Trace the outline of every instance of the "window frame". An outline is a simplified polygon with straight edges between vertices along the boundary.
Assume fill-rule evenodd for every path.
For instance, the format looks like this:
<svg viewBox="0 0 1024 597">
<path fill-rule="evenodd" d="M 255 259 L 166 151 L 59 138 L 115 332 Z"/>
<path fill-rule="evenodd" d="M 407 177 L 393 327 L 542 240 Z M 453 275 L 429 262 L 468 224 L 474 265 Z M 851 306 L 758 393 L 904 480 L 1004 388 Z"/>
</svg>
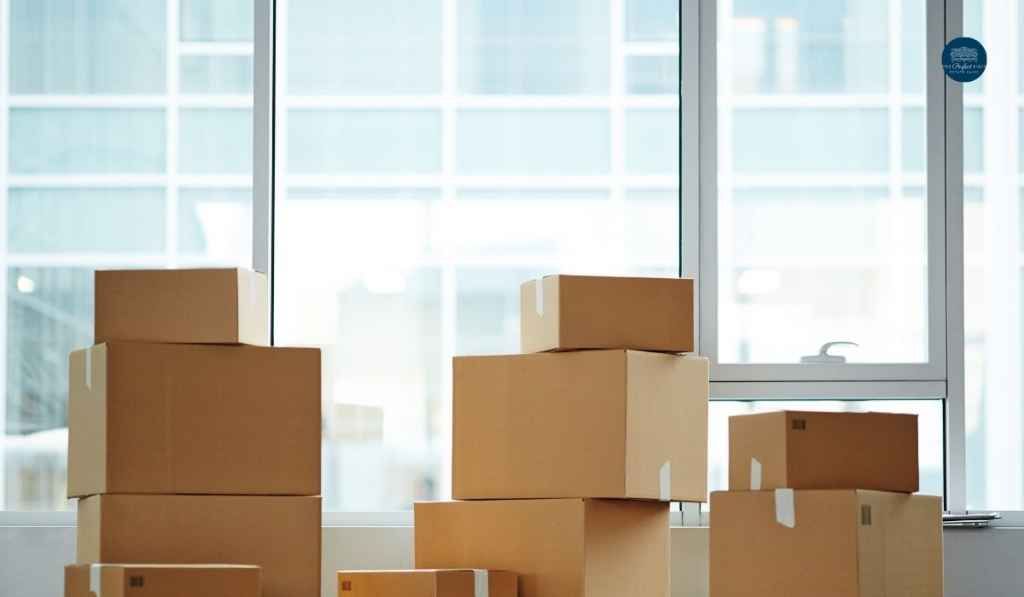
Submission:
<svg viewBox="0 0 1024 597">
<path fill-rule="evenodd" d="M 713 43 L 701 44 L 701 72 L 714 75 L 703 79 L 701 102 L 702 133 L 711 139 L 701 149 L 700 267 L 699 271 L 701 300 L 700 319 L 700 352 L 711 360 L 711 381 L 789 382 L 794 381 L 939 381 L 947 378 L 947 351 L 946 240 L 944 166 L 941 149 L 945 143 L 946 130 L 941 125 L 942 110 L 928 109 L 926 191 L 927 219 L 928 361 L 923 363 L 870 363 L 809 365 L 756 363 L 752 364 L 719 363 L 718 358 L 718 317 L 719 295 L 718 244 L 718 187 L 721 180 L 718 160 L 723 159 L 717 139 L 719 129 L 717 82 L 718 1 L 701 0 L 701 37 L 713 39 Z M 926 21 L 927 57 L 941 53 L 942 0 L 927 0 Z M 942 106 L 944 78 L 939 61 L 926 61 L 926 106 Z M 902 44 L 890 43 L 890 53 L 902 52 Z M 899 22 L 889 25 L 889 32 L 898 32 Z M 813 354 L 819 346 L 807 346 L 807 354 Z M 890 135 L 899 135 L 900 131 L 890 131 Z"/>
</svg>

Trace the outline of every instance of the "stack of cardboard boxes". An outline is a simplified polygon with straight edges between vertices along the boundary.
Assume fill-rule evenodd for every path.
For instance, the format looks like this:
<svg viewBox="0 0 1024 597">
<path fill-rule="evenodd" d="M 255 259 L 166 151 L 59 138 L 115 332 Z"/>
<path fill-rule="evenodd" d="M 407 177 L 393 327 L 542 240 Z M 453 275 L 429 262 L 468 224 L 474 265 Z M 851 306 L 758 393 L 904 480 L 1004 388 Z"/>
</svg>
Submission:
<svg viewBox="0 0 1024 597">
<path fill-rule="evenodd" d="M 693 350 L 693 281 L 684 279 L 551 276 L 521 286 L 521 337 L 524 354 L 454 358 L 453 367 L 453 496 L 457 501 L 415 504 L 415 566 L 428 569 L 471 568 L 506 570 L 520 574 L 519 597 L 665 597 L 669 591 L 669 501 L 703 501 L 706 494 L 708 360 L 682 354 Z"/>
<path fill-rule="evenodd" d="M 858 597 L 942 597 L 942 562 L 941 501 L 937 496 L 910 495 L 918 490 L 917 416 L 876 413 L 787 412 L 731 417 L 729 431 L 729 492 L 714 492 L 711 498 L 710 597 L 819 597 L 824 595 Z"/>
<path fill-rule="evenodd" d="M 321 363 L 318 349 L 268 347 L 268 290 L 265 276 L 246 270 L 101 271 L 95 277 L 95 346 L 70 354 L 68 494 L 78 501 L 77 564 L 178 564 L 226 563 L 261 567 L 264 597 L 318 597 L 320 589 L 320 409 Z M 178 575 L 179 588 L 189 588 L 188 579 L 204 578 L 208 587 L 214 572 L 197 567 L 135 567 L 129 582 L 152 583 Z M 250 596 L 251 568 L 221 567 L 219 573 L 238 580 L 226 594 Z M 126 576 L 122 565 L 98 574 L 115 584 Z M 69 592 L 88 575 L 81 569 L 68 569 Z"/>
</svg>

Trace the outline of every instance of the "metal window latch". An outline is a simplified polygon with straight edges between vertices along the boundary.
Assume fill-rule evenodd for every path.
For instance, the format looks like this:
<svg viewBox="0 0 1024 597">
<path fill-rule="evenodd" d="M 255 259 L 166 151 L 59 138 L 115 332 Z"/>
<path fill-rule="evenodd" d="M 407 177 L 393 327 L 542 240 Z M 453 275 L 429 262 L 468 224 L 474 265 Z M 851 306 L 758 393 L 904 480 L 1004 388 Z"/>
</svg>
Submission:
<svg viewBox="0 0 1024 597">
<path fill-rule="evenodd" d="M 801 364 L 842 364 L 847 362 L 845 356 L 841 355 L 835 355 L 829 354 L 829 350 L 834 346 L 840 345 L 859 346 L 857 343 L 850 341 L 832 341 L 823 344 L 816 355 L 802 356 L 800 360 Z"/>
</svg>

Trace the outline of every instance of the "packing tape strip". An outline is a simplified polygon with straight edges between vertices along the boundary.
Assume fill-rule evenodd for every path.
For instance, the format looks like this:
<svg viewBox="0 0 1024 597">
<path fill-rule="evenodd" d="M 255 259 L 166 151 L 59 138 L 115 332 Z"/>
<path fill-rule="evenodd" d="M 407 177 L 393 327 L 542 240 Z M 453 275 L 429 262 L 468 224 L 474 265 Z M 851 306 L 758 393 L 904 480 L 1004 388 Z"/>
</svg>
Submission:
<svg viewBox="0 0 1024 597">
<path fill-rule="evenodd" d="M 92 564 L 89 568 L 89 591 L 96 597 L 102 597 L 101 576 L 101 570 L 102 568 L 100 564 Z"/>
<path fill-rule="evenodd" d="M 87 389 L 91 390 L 92 386 L 92 347 L 90 347 L 85 349 L 84 360 L 84 381 Z"/>
<path fill-rule="evenodd" d="M 489 597 L 489 579 L 488 570 L 475 569 L 473 570 L 474 576 L 474 597 Z"/>
<path fill-rule="evenodd" d="M 671 501 L 672 494 L 671 471 L 671 461 L 665 461 L 661 466 L 659 470 L 659 499 L 662 501 Z"/>
<path fill-rule="evenodd" d="M 535 280 L 535 309 L 538 316 L 543 317 L 544 315 L 544 292 L 543 277 L 540 277 Z"/>
<path fill-rule="evenodd" d="M 795 528 L 795 522 L 794 490 L 789 488 L 780 488 L 775 490 L 774 494 L 776 517 L 776 521 L 783 526 L 790 528 Z"/>
<path fill-rule="evenodd" d="M 254 273 L 247 273 L 248 281 L 248 300 L 250 308 L 258 306 L 257 294 L 259 289 L 258 276 L 260 274 Z"/>
<path fill-rule="evenodd" d="M 752 457 L 750 465 L 750 490 L 757 491 L 761 489 L 762 485 L 762 465 L 757 459 Z"/>
</svg>

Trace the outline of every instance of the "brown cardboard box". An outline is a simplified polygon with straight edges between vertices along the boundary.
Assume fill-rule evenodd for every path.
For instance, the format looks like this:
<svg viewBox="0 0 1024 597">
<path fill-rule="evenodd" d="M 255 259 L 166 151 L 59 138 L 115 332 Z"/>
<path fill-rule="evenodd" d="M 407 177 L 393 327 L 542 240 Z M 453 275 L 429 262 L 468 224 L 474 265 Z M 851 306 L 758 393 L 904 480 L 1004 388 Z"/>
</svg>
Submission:
<svg viewBox="0 0 1024 597">
<path fill-rule="evenodd" d="M 509 570 L 519 574 L 519 597 L 667 597 L 669 590 L 669 503 L 631 500 L 546 499 L 416 503 L 415 508 L 415 567 L 420 568 L 473 568 Z"/>
<path fill-rule="evenodd" d="M 261 597 L 261 569 L 257 566 L 234 565 L 101 564 L 87 565 L 70 565 L 65 568 L 65 597 L 242 597 Z"/>
<path fill-rule="evenodd" d="M 517 597 L 517 575 L 507 571 L 460 569 L 441 570 L 340 571 L 338 571 L 338 597 Z"/>
<path fill-rule="evenodd" d="M 782 490 L 771 491 L 711 493 L 710 596 L 715 597 L 928 597 L 942 597 L 943 586 L 941 502 L 939 497 L 854 490 Z"/>
<path fill-rule="evenodd" d="M 263 597 L 319 597 L 321 556 L 321 501 L 319 497 L 263 496 L 126 495 L 97 495 L 80 500 L 78 504 L 77 564 L 158 562 L 176 564 L 191 564 L 209 562 L 245 563 L 262 567 Z"/>
<path fill-rule="evenodd" d="M 268 283 L 265 275 L 247 269 L 229 269 L 151 270 L 119 270 L 99 271 L 95 272 L 95 343 L 117 340 L 142 341 L 172 343 L 198 343 L 267 345 L 269 341 L 269 316 Z"/>
<path fill-rule="evenodd" d="M 70 353 L 68 494 L 72 497 L 103 493 L 318 495 L 320 491 L 320 357 L 318 349 L 113 342 Z"/>
<path fill-rule="evenodd" d="M 453 496 L 457 499 L 557 498 L 577 497 L 654 499 L 697 502 L 706 500 L 707 454 L 708 359 L 692 356 L 620 350 L 606 350 L 480 357 L 457 357 L 453 363 Z"/>
<path fill-rule="evenodd" d="M 521 351 L 527 353 L 558 350 L 617 348 L 670 352 L 694 352 L 694 284 L 692 279 L 554 275 L 522 283 L 520 291 Z"/>
<path fill-rule="evenodd" d="M 839 413 L 783 411 L 770 413 L 729 417 L 729 489 L 735 491 L 784 488 L 807 489 L 840 489 L 855 488 L 885 491 L 916 492 L 919 488 L 917 415 L 877 413 Z"/>
</svg>

